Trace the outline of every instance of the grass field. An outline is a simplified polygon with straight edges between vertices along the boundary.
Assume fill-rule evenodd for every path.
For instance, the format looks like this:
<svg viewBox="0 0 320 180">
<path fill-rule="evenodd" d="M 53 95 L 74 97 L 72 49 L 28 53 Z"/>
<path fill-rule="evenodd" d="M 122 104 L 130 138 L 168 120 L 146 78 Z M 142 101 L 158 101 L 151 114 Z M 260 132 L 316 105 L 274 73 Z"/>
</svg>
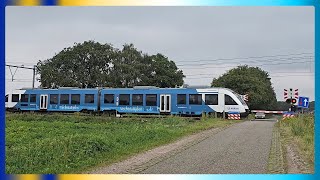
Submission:
<svg viewBox="0 0 320 180">
<path fill-rule="evenodd" d="M 313 172 L 314 162 L 314 115 L 304 115 L 302 116 L 293 118 L 289 118 L 284 120 L 279 121 L 280 123 L 280 130 L 282 141 L 286 143 L 284 144 L 292 143 L 297 145 L 299 150 L 299 152 L 308 164 L 312 170 Z"/>
<path fill-rule="evenodd" d="M 117 119 L 98 116 L 61 115 L 19 114 L 6 114 L 6 173 L 10 174 L 31 173 L 41 174 L 60 173 L 80 173 L 93 167 L 101 165 L 107 165 L 120 160 L 127 158 L 132 155 L 175 140 L 185 135 L 200 131 L 206 129 L 217 127 L 222 127 L 239 121 L 211 119 L 193 120 L 174 117 L 147 119 L 142 119 L 137 117 L 128 119 Z"/>
</svg>

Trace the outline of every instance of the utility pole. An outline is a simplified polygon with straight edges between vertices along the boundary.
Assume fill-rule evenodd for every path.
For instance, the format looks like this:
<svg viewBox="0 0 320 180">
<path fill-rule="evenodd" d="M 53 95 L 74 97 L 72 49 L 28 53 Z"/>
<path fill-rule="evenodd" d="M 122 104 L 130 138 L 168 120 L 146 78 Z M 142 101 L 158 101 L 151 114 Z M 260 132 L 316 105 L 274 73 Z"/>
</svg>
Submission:
<svg viewBox="0 0 320 180">
<path fill-rule="evenodd" d="M 293 106 L 292 101 L 292 88 L 290 88 L 290 99 L 291 99 L 290 103 L 291 107 L 291 112 L 292 110 L 292 104 Z"/>
<path fill-rule="evenodd" d="M 33 76 L 32 87 L 34 90 L 35 78 L 35 71 L 36 65 L 34 65 L 33 68 Z"/>
<path fill-rule="evenodd" d="M 33 71 L 33 79 L 32 88 L 34 88 L 35 80 L 35 72 L 36 66 L 35 64 L 32 68 L 30 67 L 19 66 L 13 65 L 7 65 L 9 64 L 5 65 L 9 67 L 12 78 L 12 82 L 14 79 L 13 78 L 16 72 L 15 70 L 15 73 L 13 74 L 12 75 L 11 68 L 12 67 L 18 68 L 16 70 L 19 68 L 26 69 L 34 70 Z"/>
</svg>

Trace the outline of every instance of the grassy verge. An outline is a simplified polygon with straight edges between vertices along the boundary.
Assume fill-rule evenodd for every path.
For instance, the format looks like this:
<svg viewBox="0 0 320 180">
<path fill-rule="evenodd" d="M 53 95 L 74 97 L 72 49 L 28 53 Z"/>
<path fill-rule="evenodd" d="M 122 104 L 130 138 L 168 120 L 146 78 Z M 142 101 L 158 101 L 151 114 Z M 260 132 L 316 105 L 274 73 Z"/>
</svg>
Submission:
<svg viewBox="0 0 320 180">
<path fill-rule="evenodd" d="M 312 173 L 313 172 L 314 166 L 314 116 L 312 115 L 306 115 L 302 116 L 293 118 L 289 118 L 279 121 L 280 132 L 281 136 L 281 142 L 282 142 L 284 146 L 291 144 L 293 144 L 297 146 L 298 152 L 301 157 L 307 164 L 307 165 Z"/>
<path fill-rule="evenodd" d="M 31 173 L 41 174 L 60 173 L 79 173 L 96 166 L 103 164 L 107 165 L 126 158 L 137 153 L 174 141 L 183 136 L 203 130 L 216 127 L 223 127 L 240 121 L 223 120 L 208 118 L 198 121 L 174 117 L 147 119 L 138 118 L 122 119 L 109 118 L 100 116 L 56 115 L 22 114 L 6 114 L 6 173 L 10 174 Z"/>
<path fill-rule="evenodd" d="M 284 156 L 283 149 L 281 145 L 281 140 L 280 136 L 279 123 L 276 123 L 274 126 L 272 136 L 272 140 L 270 152 L 268 162 L 268 173 L 271 174 L 281 174 L 286 173 L 286 169 Z"/>
</svg>

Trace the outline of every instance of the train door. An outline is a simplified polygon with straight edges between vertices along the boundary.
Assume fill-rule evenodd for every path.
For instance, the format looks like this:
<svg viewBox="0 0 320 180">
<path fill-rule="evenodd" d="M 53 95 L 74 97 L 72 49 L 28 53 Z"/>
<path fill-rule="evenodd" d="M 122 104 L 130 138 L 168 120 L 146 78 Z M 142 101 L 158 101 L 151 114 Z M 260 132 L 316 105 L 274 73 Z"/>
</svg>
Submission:
<svg viewBox="0 0 320 180">
<path fill-rule="evenodd" d="M 161 94 L 160 97 L 160 112 L 166 113 L 170 113 L 171 111 L 171 95 L 167 94 Z"/>
<path fill-rule="evenodd" d="M 219 93 L 218 96 L 218 105 L 217 112 L 220 112 L 221 113 L 226 111 L 225 102 L 224 93 Z"/>
<path fill-rule="evenodd" d="M 47 94 L 43 94 L 41 95 L 40 96 L 40 110 L 47 110 L 48 104 L 48 95 Z"/>
</svg>

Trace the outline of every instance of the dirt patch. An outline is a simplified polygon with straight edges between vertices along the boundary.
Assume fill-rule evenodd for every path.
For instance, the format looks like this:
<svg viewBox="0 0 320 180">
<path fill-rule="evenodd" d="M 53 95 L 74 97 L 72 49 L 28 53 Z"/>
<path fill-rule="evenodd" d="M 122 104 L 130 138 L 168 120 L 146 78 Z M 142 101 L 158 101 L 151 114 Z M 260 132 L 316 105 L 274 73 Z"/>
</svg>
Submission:
<svg viewBox="0 0 320 180">
<path fill-rule="evenodd" d="M 291 143 L 286 145 L 286 147 L 287 169 L 288 173 L 293 174 L 308 174 L 313 173 L 313 172 L 309 166 L 303 159 L 299 153 L 298 148 L 296 145 L 291 142 Z"/>
<path fill-rule="evenodd" d="M 233 124 L 227 126 L 219 128 L 215 128 L 211 129 L 195 134 L 185 137 L 173 143 L 168 144 L 145 152 L 134 156 L 128 159 L 121 162 L 115 163 L 109 166 L 103 167 L 98 168 L 86 173 L 93 174 L 123 174 L 130 173 L 128 174 L 138 173 L 146 169 L 151 166 L 160 162 L 198 143 L 206 139 L 210 136 L 219 132 L 233 125 Z"/>
<path fill-rule="evenodd" d="M 291 133 L 291 128 L 289 128 L 285 126 L 280 122 L 275 125 L 276 126 L 278 130 L 279 134 L 279 144 L 280 142 L 282 148 L 280 150 L 278 147 L 279 151 L 282 151 L 283 161 L 278 163 L 283 163 L 285 171 L 282 173 L 295 174 L 309 174 L 314 173 L 313 166 L 307 163 L 306 159 L 308 158 L 304 157 L 299 148 L 298 143 L 295 139 Z"/>
<path fill-rule="evenodd" d="M 274 125 L 272 143 L 269 156 L 268 167 L 268 173 L 272 173 L 281 174 L 285 173 L 292 174 L 304 174 L 313 173 L 312 169 L 309 165 L 304 159 L 299 152 L 298 146 L 295 144 L 293 138 L 292 138 L 288 135 L 286 131 L 283 131 L 280 137 L 280 130 L 279 123 L 278 123 Z"/>
</svg>

